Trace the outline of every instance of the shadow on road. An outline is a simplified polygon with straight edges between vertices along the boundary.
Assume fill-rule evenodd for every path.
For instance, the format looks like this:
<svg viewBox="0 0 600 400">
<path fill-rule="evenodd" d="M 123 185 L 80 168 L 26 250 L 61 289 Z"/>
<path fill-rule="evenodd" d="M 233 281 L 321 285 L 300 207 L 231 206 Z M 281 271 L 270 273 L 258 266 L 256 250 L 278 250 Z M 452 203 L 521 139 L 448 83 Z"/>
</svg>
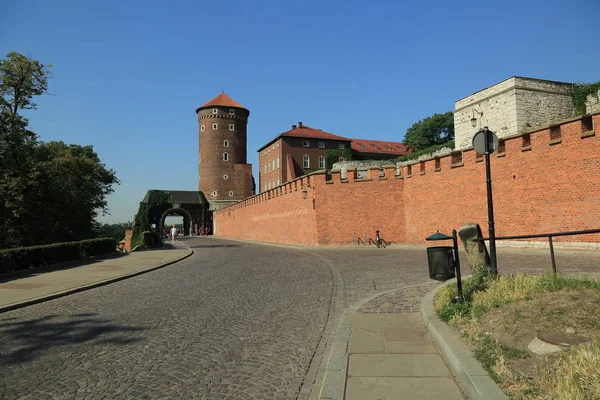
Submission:
<svg viewBox="0 0 600 400">
<path fill-rule="evenodd" d="M 241 245 L 225 245 L 217 244 L 213 245 L 207 244 L 209 245 L 204 245 L 188 246 L 191 248 L 224 248 L 237 247 L 241 247 Z"/>
<path fill-rule="evenodd" d="M 15 318 L 4 319 L 0 324 L 0 366 L 4 364 L 16 364 L 33 360 L 39 357 L 42 351 L 58 346 L 74 344 L 95 340 L 112 345 L 124 345 L 136 342 L 141 338 L 130 335 L 134 332 L 145 330 L 145 328 L 135 327 L 113 324 L 106 320 L 97 317 L 97 314 L 87 313 L 67 316 L 51 315 L 31 320 L 24 320 L 14 321 Z"/>
</svg>

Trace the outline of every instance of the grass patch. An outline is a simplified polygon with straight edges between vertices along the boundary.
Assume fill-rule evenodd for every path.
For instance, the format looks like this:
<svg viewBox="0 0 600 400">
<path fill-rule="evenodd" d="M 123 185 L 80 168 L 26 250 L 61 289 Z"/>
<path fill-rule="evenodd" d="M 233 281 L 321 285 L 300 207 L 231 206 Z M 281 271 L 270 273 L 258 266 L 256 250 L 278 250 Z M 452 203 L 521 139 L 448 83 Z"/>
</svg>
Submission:
<svg viewBox="0 0 600 400">
<path fill-rule="evenodd" d="M 600 315 L 600 282 L 590 278 L 574 278 L 558 275 L 527 276 L 522 274 L 500 276 L 492 280 L 485 271 L 477 271 L 472 278 L 463 280 L 465 303 L 457 303 L 457 284 L 447 285 L 439 290 L 433 302 L 439 317 L 458 330 L 483 366 L 510 398 L 519 399 L 600 399 Z M 541 329 L 565 334 L 566 330 L 573 330 L 579 335 L 594 339 L 594 342 L 576 346 L 565 352 L 544 356 L 534 355 L 526 347 Z"/>
</svg>

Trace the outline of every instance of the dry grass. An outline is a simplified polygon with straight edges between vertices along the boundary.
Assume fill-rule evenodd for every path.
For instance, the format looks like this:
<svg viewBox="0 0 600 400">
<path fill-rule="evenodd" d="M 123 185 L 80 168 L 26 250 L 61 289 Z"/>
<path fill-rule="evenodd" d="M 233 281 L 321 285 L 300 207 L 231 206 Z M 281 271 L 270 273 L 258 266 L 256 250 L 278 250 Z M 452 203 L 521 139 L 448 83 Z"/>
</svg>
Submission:
<svg viewBox="0 0 600 400">
<path fill-rule="evenodd" d="M 441 312 L 444 307 L 448 304 L 452 302 L 457 294 L 457 288 L 455 284 L 453 285 L 447 285 L 440 288 L 437 292 L 434 299 L 434 307 L 437 313 Z"/>
<path fill-rule="evenodd" d="M 600 399 L 600 283 L 590 278 L 578 279 L 550 275 L 530 276 L 520 274 L 477 283 L 464 282 L 464 286 L 476 287 L 469 297 L 468 307 L 459 307 L 453 302 L 456 295 L 456 285 L 448 285 L 440 290 L 435 300 L 435 309 L 461 332 L 482 364 L 510 398 L 527 400 L 540 399 L 567 400 Z M 537 356 L 527 351 L 527 345 L 541 329 L 564 333 L 566 328 L 574 328 L 577 334 L 595 339 L 595 342 L 575 347 L 566 352 L 547 356 Z"/>
<path fill-rule="evenodd" d="M 540 392 L 545 394 L 537 397 L 547 400 L 577 400 L 600 399 L 600 340 L 575 347 L 557 359 L 552 366 L 543 368 L 540 372 L 540 382 L 539 384 Z M 532 399 L 536 397 L 528 397 Z"/>
</svg>

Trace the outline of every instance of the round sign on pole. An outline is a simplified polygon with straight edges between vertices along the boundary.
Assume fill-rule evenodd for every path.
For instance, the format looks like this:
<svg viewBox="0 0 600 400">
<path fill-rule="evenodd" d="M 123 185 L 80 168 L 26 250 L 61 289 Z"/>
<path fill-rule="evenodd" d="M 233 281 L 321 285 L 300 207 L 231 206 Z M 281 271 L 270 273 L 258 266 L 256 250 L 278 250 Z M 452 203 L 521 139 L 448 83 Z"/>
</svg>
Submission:
<svg viewBox="0 0 600 400">
<path fill-rule="evenodd" d="M 488 136 L 488 145 L 489 153 L 493 153 L 498 149 L 499 145 L 499 140 L 497 136 L 491 131 L 487 129 L 480 129 L 473 138 L 472 143 L 473 148 L 480 154 L 486 154 L 485 143 L 485 136 L 487 132 Z"/>
</svg>

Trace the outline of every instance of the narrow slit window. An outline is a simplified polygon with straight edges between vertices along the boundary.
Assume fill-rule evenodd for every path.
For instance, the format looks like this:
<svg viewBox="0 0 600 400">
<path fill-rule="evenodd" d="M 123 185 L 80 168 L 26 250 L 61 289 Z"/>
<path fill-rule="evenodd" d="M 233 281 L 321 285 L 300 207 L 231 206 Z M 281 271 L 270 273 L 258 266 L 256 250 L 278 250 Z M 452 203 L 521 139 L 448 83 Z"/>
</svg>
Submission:
<svg viewBox="0 0 600 400">
<path fill-rule="evenodd" d="M 559 125 L 554 126 L 550 127 L 550 140 L 552 141 L 556 141 L 561 139 L 561 126 Z"/>
<path fill-rule="evenodd" d="M 506 150 L 505 145 L 505 141 L 503 140 L 501 140 L 499 141 L 498 154 L 502 154 L 505 153 Z"/>
<path fill-rule="evenodd" d="M 462 152 L 457 152 L 452 154 L 452 164 L 459 164 L 463 162 L 463 156 Z"/>
<path fill-rule="evenodd" d="M 589 116 L 584 116 L 581 121 L 582 129 L 582 133 L 593 131 L 593 120 L 591 115 L 587 115 Z"/>
</svg>

